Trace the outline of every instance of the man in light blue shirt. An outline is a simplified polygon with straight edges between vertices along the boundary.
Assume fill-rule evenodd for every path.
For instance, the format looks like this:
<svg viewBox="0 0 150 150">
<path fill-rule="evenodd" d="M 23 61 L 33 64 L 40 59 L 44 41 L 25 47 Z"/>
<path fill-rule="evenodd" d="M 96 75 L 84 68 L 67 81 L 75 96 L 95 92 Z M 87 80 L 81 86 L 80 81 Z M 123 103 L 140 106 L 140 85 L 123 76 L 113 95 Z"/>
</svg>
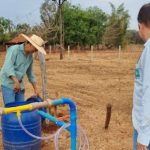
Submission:
<svg viewBox="0 0 150 150">
<path fill-rule="evenodd" d="M 150 150 L 150 3 L 148 3 L 141 8 L 138 15 L 139 29 L 139 34 L 142 39 L 146 42 L 144 46 L 144 49 L 140 57 L 136 66 L 135 80 L 134 89 L 133 106 L 132 117 L 134 129 L 133 144 L 133 150 Z"/>
<path fill-rule="evenodd" d="M 0 81 L 2 90 L 3 100 L 5 106 L 9 103 L 19 101 L 24 101 L 24 84 L 23 79 L 26 74 L 28 78 L 33 87 L 35 95 L 39 96 L 38 95 L 38 93 L 36 85 L 35 74 L 34 76 L 32 65 L 33 67 L 33 61 L 32 54 L 37 51 L 42 52 L 40 53 L 46 54 L 46 53 L 43 47 L 44 41 L 39 37 L 35 35 L 32 35 L 30 38 L 23 34 L 22 35 L 26 40 L 26 42 L 20 45 L 15 45 L 8 48 L 4 64 L 1 70 L 0 75 Z"/>
</svg>

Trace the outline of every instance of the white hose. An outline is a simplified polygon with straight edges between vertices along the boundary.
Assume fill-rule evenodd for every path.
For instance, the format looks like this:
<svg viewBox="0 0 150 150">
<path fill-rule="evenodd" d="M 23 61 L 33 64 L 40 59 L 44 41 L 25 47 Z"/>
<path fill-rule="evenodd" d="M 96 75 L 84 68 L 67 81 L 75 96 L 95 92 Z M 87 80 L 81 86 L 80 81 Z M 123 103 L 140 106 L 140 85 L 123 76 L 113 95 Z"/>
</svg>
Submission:
<svg viewBox="0 0 150 150">
<path fill-rule="evenodd" d="M 83 141 L 81 141 L 81 146 L 79 147 L 80 148 L 79 150 L 89 150 L 89 142 L 87 136 L 84 130 L 82 129 L 82 127 L 78 126 L 78 133 L 81 134 L 81 136 L 83 136 Z M 83 146 L 82 146 L 83 143 Z M 82 137 L 81 137 L 82 138 Z"/>
<path fill-rule="evenodd" d="M 55 149 L 55 150 L 59 150 L 59 144 L 58 140 L 61 132 L 66 129 L 66 128 L 70 126 L 70 124 L 65 124 L 60 128 L 59 128 L 55 135 L 54 139 Z"/>
<path fill-rule="evenodd" d="M 32 137 L 36 139 L 44 140 L 48 140 L 49 139 L 54 138 L 55 134 L 53 134 L 49 136 L 45 137 L 41 137 L 34 135 L 27 130 L 22 123 L 21 119 L 18 119 L 19 123 L 21 127 L 25 132 L 26 133 Z"/>
<path fill-rule="evenodd" d="M 68 126 L 69 128 L 70 124 L 65 124 L 59 129 L 58 130 L 55 134 L 45 137 L 41 137 L 34 135 L 27 130 L 22 123 L 21 119 L 18 120 L 21 127 L 25 132 L 27 134 L 32 137 L 36 139 L 44 140 L 48 140 L 49 139 L 54 138 L 55 148 L 55 150 L 59 150 L 59 143 L 58 141 L 59 137 L 63 130 L 65 130 Z M 78 136 L 80 140 L 79 141 L 79 146 L 78 150 L 89 150 L 89 142 L 85 132 L 79 125 L 78 127 Z"/>
<path fill-rule="evenodd" d="M 77 147 L 79 147 L 78 150 L 89 150 L 89 142 L 85 132 L 79 125 L 77 129 L 78 129 L 79 146 Z M 59 144 L 58 140 L 60 135 L 63 130 L 70 126 L 70 124 L 66 124 L 63 126 L 56 132 L 54 140 L 55 144 L 55 150 L 59 150 Z"/>
</svg>

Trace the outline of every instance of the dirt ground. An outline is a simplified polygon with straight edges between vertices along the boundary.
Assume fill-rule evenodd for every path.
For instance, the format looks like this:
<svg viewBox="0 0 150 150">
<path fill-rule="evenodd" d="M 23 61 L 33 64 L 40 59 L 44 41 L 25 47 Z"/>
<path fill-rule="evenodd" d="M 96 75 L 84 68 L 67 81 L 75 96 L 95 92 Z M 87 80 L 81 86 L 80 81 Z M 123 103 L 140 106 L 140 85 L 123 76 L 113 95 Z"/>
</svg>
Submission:
<svg viewBox="0 0 150 150">
<path fill-rule="evenodd" d="M 75 102 L 77 106 L 78 116 L 78 124 L 84 128 L 86 132 L 89 139 L 90 146 L 90 150 L 132 150 L 132 124 L 131 120 L 132 102 L 133 89 L 134 75 L 134 70 L 136 62 L 141 52 L 142 46 L 133 46 L 133 45 L 122 51 L 119 56 L 118 51 L 107 51 L 109 50 L 101 51 L 96 51 L 91 55 L 91 51 L 83 52 L 72 52 L 68 55 L 67 51 L 64 60 L 60 61 L 58 53 L 48 54 L 46 63 L 47 69 L 48 86 L 49 96 L 52 98 L 56 98 L 67 97 L 71 99 Z M 108 103 L 112 104 L 112 116 L 109 129 L 105 131 L 104 127 L 106 112 L 106 106 Z M 38 87 L 41 94 L 42 94 L 41 79 L 39 63 L 36 59 L 34 62 L 34 68 L 38 83 Z M 60 138 L 60 150 L 70 150 L 68 142 L 70 136 L 65 136 L 66 141 L 62 138 L 62 142 Z M 31 85 L 27 81 L 25 78 L 26 84 L 26 98 L 33 95 L 32 89 Z M 53 142 L 47 141 L 42 150 L 53 149 Z M 5 52 L 0 52 L 0 69 L 3 63 Z M 58 108 L 58 111 L 63 110 L 68 112 L 68 107 Z M 2 104 L 2 97 L 0 92 L 1 106 Z"/>
</svg>

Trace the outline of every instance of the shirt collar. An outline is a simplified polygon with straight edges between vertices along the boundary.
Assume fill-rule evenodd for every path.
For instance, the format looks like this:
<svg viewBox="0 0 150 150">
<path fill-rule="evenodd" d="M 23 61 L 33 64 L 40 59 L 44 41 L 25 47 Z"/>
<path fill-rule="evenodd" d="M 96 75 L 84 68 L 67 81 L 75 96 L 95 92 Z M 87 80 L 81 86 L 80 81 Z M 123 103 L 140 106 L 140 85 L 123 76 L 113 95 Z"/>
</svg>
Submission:
<svg viewBox="0 0 150 150">
<path fill-rule="evenodd" d="M 150 45 L 150 38 L 149 38 L 144 45 L 146 47 L 148 45 Z"/>
</svg>

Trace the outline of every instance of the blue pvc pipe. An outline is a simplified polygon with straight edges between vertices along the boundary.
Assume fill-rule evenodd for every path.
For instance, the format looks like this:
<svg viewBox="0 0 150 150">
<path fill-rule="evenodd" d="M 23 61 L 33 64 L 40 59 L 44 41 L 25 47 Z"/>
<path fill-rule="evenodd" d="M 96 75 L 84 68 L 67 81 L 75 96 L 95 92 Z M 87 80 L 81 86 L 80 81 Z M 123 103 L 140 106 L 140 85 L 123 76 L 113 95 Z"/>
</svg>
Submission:
<svg viewBox="0 0 150 150">
<path fill-rule="evenodd" d="M 66 98 L 61 98 L 63 99 L 56 100 L 52 102 L 52 105 L 56 106 L 57 105 L 64 104 L 68 104 L 70 108 L 70 122 L 71 126 L 70 124 L 71 139 L 71 150 L 76 150 L 77 133 L 77 123 L 76 121 L 77 117 L 76 106 L 70 99 Z"/>
<path fill-rule="evenodd" d="M 76 118 L 77 120 L 76 106 L 70 99 L 66 98 L 61 98 L 63 99 L 56 100 L 52 102 L 52 105 L 55 106 L 63 104 L 68 104 L 70 108 L 70 125 L 67 129 L 69 132 L 70 130 L 71 136 L 71 150 L 76 150 L 77 133 L 77 127 Z M 60 121 L 54 117 L 49 114 L 42 111 L 38 110 L 38 113 L 42 116 L 57 124 L 58 126 L 62 126 L 66 123 L 64 121 Z"/>
<path fill-rule="evenodd" d="M 42 117 L 46 118 L 54 123 L 58 126 L 60 127 L 64 125 L 65 124 L 67 124 L 63 121 L 61 121 L 57 119 L 51 115 L 42 111 L 38 110 L 37 109 L 38 115 L 39 113 Z M 70 131 L 70 127 L 68 127 L 67 130 Z"/>
</svg>

